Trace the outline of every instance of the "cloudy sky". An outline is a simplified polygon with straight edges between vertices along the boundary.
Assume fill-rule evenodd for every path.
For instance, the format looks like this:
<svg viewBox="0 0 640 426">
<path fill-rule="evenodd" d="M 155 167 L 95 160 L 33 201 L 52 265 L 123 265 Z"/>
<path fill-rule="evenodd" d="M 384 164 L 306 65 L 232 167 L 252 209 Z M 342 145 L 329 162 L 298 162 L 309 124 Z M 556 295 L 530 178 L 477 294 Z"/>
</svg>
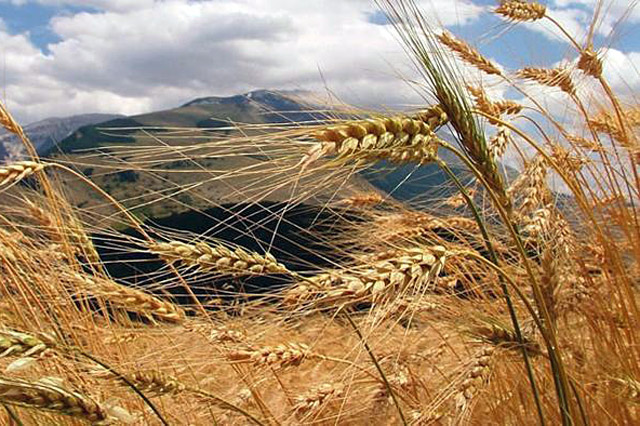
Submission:
<svg viewBox="0 0 640 426">
<path fill-rule="evenodd" d="M 383 16 L 369 0 L 0 0 L 0 96 L 19 119 L 26 123 L 49 117 L 91 112 L 107 112 L 132 114 L 173 107 L 199 96 L 239 94 L 256 88 L 324 90 L 325 85 L 343 100 L 363 106 L 378 105 L 409 105 L 420 101 L 400 77 L 413 78 L 410 63 Z M 571 49 L 548 25 L 530 24 L 513 28 L 490 13 L 496 2 L 492 0 L 419 0 L 428 15 L 455 33 L 471 40 L 486 54 L 506 68 L 516 68 L 526 65 L 546 66 L 574 59 Z M 598 27 L 597 45 L 607 47 L 606 72 L 617 87 L 640 88 L 640 8 L 628 9 L 632 0 L 608 0 L 607 14 Z M 548 0 L 549 12 L 582 41 L 596 0 Z M 617 19 L 628 13 L 625 26 L 616 25 Z"/>
</svg>

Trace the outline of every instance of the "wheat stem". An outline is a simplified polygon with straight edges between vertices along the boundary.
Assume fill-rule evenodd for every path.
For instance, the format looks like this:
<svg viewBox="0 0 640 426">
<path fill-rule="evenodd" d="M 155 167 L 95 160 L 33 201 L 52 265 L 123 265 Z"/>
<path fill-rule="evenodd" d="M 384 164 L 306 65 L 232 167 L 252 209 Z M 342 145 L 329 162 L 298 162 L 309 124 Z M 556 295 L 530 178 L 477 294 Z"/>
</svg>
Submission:
<svg viewBox="0 0 640 426">
<path fill-rule="evenodd" d="M 346 310 L 342 310 L 342 314 L 347 320 L 359 339 L 379 373 L 383 381 L 387 391 L 391 397 L 400 417 L 402 424 L 406 426 L 407 422 L 404 415 L 401 407 L 393 389 L 386 375 L 382 369 L 376 357 L 362 333 L 351 317 L 351 315 Z"/>
</svg>

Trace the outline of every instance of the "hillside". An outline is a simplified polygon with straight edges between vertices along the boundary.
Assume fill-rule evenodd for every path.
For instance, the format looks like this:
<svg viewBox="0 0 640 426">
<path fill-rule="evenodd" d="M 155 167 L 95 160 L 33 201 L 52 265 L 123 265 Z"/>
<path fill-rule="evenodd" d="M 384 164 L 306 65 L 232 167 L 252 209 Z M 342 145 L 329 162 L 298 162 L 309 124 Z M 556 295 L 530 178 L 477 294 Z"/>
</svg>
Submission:
<svg viewBox="0 0 640 426">
<path fill-rule="evenodd" d="M 90 125 L 114 119 L 121 116 L 114 114 L 99 114 L 84 114 L 61 118 L 55 117 L 49 118 L 26 125 L 24 129 L 36 149 L 40 153 L 50 151 L 55 145 L 73 133 L 81 127 Z M 9 132 L 4 129 L 0 129 L 0 159 L 7 157 L 14 159 L 18 159 L 23 157 L 25 153 L 25 149 L 22 143 L 17 136 Z"/>
<path fill-rule="evenodd" d="M 176 108 L 132 116 L 119 118 L 81 127 L 64 139 L 54 148 L 48 150 L 43 154 L 53 154 L 57 152 L 70 153 L 80 150 L 96 148 L 113 144 L 134 143 L 137 136 L 141 134 L 139 128 L 152 128 L 156 132 L 176 128 L 194 128 L 201 129 L 225 127 L 232 123 L 264 123 L 297 122 L 313 119 L 313 115 L 308 112 L 310 108 L 296 99 L 299 92 L 272 92 L 265 90 L 259 90 L 240 95 L 225 97 L 205 97 L 192 100 Z"/>
<path fill-rule="evenodd" d="M 260 170 L 261 157 L 241 155 L 214 155 L 205 147 L 216 138 L 223 139 L 233 135 L 232 123 L 271 123 L 300 122 L 315 119 L 311 111 L 314 107 L 301 101 L 297 92 L 274 92 L 260 90 L 241 95 L 226 97 L 204 97 L 192 100 L 176 108 L 128 117 L 121 117 L 97 124 L 83 126 L 45 153 L 75 163 L 81 171 L 139 215 L 148 219 L 158 219 L 194 210 L 207 210 L 213 206 L 252 202 L 278 203 L 290 199 L 293 188 L 293 178 L 287 185 L 277 185 L 274 170 Z M 381 163 L 366 173 L 345 175 L 344 181 L 322 186 L 314 193 L 305 198 L 304 203 L 311 205 L 321 205 L 330 199 L 364 191 L 380 191 L 402 201 L 419 201 L 421 205 L 430 204 L 429 200 L 445 197 L 453 190 L 448 179 L 435 165 L 409 166 L 397 168 Z M 71 196 L 77 206 L 99 208 L 103 200 L 91 191 L 77 190 Z M 457 159 L 446 152 L 441 152 L 445 159 L 456 174 L 465 175 L 465 171 Z M 242 169 L 253 170 L 249 175 L 235 174 L 233 181 L 224 180 L 224 174 Z M 238 192 L 235 188 L 257 188 L 252 195 Z M 105 154 L 99 157 L 95 156 L 95 149 Z M 188 149 L 188 156 L 183 156 L 181 149 Z M 68 188 L 84 188 L 74 184 Z M 135 158 L 144 158 L 142 165 Z M 516 173 L 508 168 L 508 174 Z"/>
<path fill-rule="evenodd" d="M 122 117 L 97 124 L 83 126 L 43 154 L 76 164 L 77 168 L 139 215 L 146 218 L 156 219 L 196 209 L 206 210 L 213 205 L 247 202 L 246 194 L 240 193 L 233 188 L 253 186 L 275 175 L 269 169 L 243 176 L 235 176 L 232 182 L 223 182 L 217 177 L 227 172 L 258 167 L 262 160 L 256 156 L 212 155 L 205 145 L 213 139 L 234 135 L 233 123 L 286 123 L 314 120 L 311 107 L 300 100 L 299 92 L 273 92 L 261 90 L 241 95 L 226 97 L 203 97 L 188 102 L 176 108 L 127 117 Z M 71 196 L 77 206 L 99 209 L 103 201 L 95 192 L 75 189 Z M 266 192 L 257 190 L 256 195 L 260 202 L 280 202 L 290 197 L 291 185 L 285 185 Z M 341 188 L 344 193 L 375 189 L 360 175 L 352 175 Z M 154 157 L 153 170 L 132 160 L 158 149 L 164 153 Z M 318 203 L 334 195 L 335 188 L 325 187 L 305 203 Z M 181 157 L 179 149 L 189 149 L 189 157 Z M 84 188 L 81 184 L 71 183 L 68 188 Z M 95 156 L 96 149 L 107 155 Z M 185 192 L 182 187 L 196 185 Z"/>
</svg>

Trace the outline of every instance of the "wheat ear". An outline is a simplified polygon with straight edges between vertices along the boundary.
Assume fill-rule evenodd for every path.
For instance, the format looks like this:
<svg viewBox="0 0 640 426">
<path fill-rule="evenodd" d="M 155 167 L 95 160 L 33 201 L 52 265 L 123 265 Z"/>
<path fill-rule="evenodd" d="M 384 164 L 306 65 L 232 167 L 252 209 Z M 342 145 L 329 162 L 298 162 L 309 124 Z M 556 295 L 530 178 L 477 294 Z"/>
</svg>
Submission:
<svg viewBox="0 0 640 426">
<path fill-rule="evenodd" d="M 106 421 L 109 417 L 106 408 L 87 396 L 52 384 L 40 382 L 30 382 L 25 380 L 0 377 L 0 402 L 10 405 L 16 405 L 28 408 L 46 411 L 87 420 L 93 423 Z"/>
<path fill-rule="evenodd" d="M 597 53 L 593 51 L 591 47 L 589 47 L 581 52 L 577 65 L 577 68 L 581 70 L 586 74 L 596 78 L 598 78 L 602 75 L 603 69 L 603 64 L 601 58 L 598 57 Z"/>
<path fill-rule="evenodd" d="M 430 249 L 419 247 L 404 250 L 396 256 L 362 267 L 349 270 L 337 270 L 315 276 L 310 278 L 288 290 L 285 294 L 284 303 L 288 305 L 297 305 L 301 303 L 327 304 L 334 305 L 336 301 L 346 304 L 358 303 L 366 300 L 377 302 L 402 294 L 411 285 L 414 291 L 418 291 L 438 277 L 444 265 L 447 254 L 445 247 L 437 246 Z"/>
<path fill-rule="evenodd" d="M 227 359 L 234 362 L 251 363 L 258 365 L 276 366 L 282 368 L 289 366 L 296 366 L 303 362 L 303 360 L 312 355 L 308 346 L 300 343 L 288 343 L 275 346 L 267 346 L 256 348 L 252 348 L 244 350 L 234 350 L 227 353 Z"/>
<path fill-rule="evenodd" d="M 160 257 L 168 263 L 175 263 L 179 262 L 189 266 L 196 266 L 203 271 L 212 271 L 234 275 L 271 274 L 293 274 L 286 267 L 280 263 L 269 253 L 262 255 L 253 252 L 249 252 L 239 247 L 231 249 L 219 244 L 212 246 L 202 242 L 194 244 L 189 244 L 177 241 L 172 241 L 165 243 L 155 243 L 148 246 L 149 250 Z"/>
<path fill-rule="evenodd" d="M 491 61 L 483 56 L 479 52 L 464 41 L 454 37 L 451 33 L 445 31 L 438 36 L 438 40 L 454 52 L 465 62 L 490 75 L 502 75 L 500 69 Z"/>
<path fill-rule="evenodd" d="M 340 383 L 326 383 L 313 388 L 307 392 L 295 398 L 295 402 L 293 408 L 294 413 L 302 415 L 306 415 L 317 410 L 322 406 L 332 400 L 341 397 L 344 393 L 344 386 Z"/>
<path fill-rule="evenodd" d="M 494 11 L 498 14 L 508 19 L 508 20 L 520 22 L 533 21 L 541 19 L 546 15 L 546 7 L 542 4 L 535 2 L 529 2 L 522 0 L 502 0 L 499 6 Z"/>
<path fill-rule="evenodd" d="M 386 160 L 396 163 L 426 163 L 432 161 L 436 153 L 439 142 L 438 138 L 433 131 L 447 122 L 447 116 L 439 106 L 435 106 L 419 113 L 413 117 L 402 116 L 353 121 L 334 126 L 330 126 L 318 132 L 313 136 L 321 142 L 313 146 L 300 162 L 303 168 L 320 158 L 327 155 L 336 155 L 344 161 L 352 161 L 359 160 L 367 162 Z"/>
<path fill-rule="evenodd" d="M 185 314 L 183 310 L 175 304 L 162 300 L 143 291 L 122 285 L 107 279 L 85 275 L 74 274 L 74 282 L 81 285 L 80 291 L 84 293 L 88 293 L 92 295 L 101 297 L 105 300 L 128 311 L 161 321 L 176 323 L 182 322 L 185 318 Z"/>
<path fill-rule="evenodd" d="M 169 394 L 176 394 L 185 390 L 186 386 L 182 384 L 179 380 L 172 376 L 155 370 L 150 370 L 146 371 L 137 371 L 126 378 L 137 386 L 140 390 L 153 396 L 159 396 Z"/>
<path fill-rule="evenodd" d="M 532 80 L 542 85 L 552 87 L 557 87 L 566 93 L 573 95 L 575 94 L 575 87 L 571 78 L 570 73 L 567 69 L 561 68 L 548 69 L 527 67 L 522 69 L 517 72 L 517 76 L 524 79 Z"/>
<path fill-rule="evenodd" d="M 461 383 L 457 387 L 455 397 L 456 408 L 461 412 L 465 412 L 478 392 L 484 388 L 488 382 L 491 374 L 491 363 L 494 352 L 495 351 L 493 347 L 488 346 L 483 348 L 477 353 L 473 357 Z"/>
<path fill-rule="evenodd" d="M 0 186 L 16 183 L 34 174 L 43 170 L 48 164 L 31 161 L 21 161 L 14 163 L 0 166 Z"/>
<path fill-rule="evenodd" d="M 4 330 L 0 329 L 0 358 L 8 356 L 17 356 L 28 357 L 41 354 L 49 348 L 49 345 L 44 341 L 32 335 L 10 330 Z"/>
<path fill-rule="evenodd" d="M 0 125 L 10 132 L 19 135 L 23 135 L 24 132 L 21 126 L 15 121 L 11 115 L 0 102 Z"/>
</svg>

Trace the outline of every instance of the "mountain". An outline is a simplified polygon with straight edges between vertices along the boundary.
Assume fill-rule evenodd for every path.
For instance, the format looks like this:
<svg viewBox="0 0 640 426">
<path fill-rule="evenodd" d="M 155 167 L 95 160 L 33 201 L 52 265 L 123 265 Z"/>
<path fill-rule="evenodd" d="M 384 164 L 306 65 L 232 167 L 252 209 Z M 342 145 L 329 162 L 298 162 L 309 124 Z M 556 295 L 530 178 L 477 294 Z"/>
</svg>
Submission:
<svg viewBox="0 0 640 426">
<path fill-rule="evenodd" d="M 93 125 L 83 126 L 63 140 L 56 147 L 42 153 L 49 154 L 57 152 L 69 153 L 80 150 L 96 148 L 115 143 L 134 143 L 137 136 L 141 135 L 140 127 L 153 128 L 155 132 L 161 132 L 168 128 L 195 128 L 199 129 L 227 127 L 231 123 L 272 123 L 308 121 L 314 119 L 314 115 L 309 111 L 313 109 L 302 100 L 306 93 L 301 91 L 290 91 L 274 92 L 266 90 L 259 90 L 240 95 L 225 97 L 204 97 L 195 99 L 176 108 L 127 117 L 123 117 Z M 108 130 L 118 129 L 116 134 Z"/>
<path fill-rule="evenodd" d="M 296 158 L 278 166 L 264 161 L 266 155 L 234 155 L 233 147 L 225 155 L 206 147 L 237 134 L 232 123 L 268 123 L 301 122 L 320 119 L 312 113 L 319 108 L 306 102 L 310 96 L 303 92 L 277 92 L 259 90 L 241 95 L 226 97 L 201 97 L 185 103 L 177 108 L 115 119 L 81 127 L 48 151 L 48 155 L 65 157 L 65 161 L 76 164 L 82 172 L 140 216 L 155 220 L 197 209 L 205 211 L 215 206 L 252 202 L 281 203 L 289 199 L 295 188 L 295 171 L 283 176 L 281 172 L 283 167 L 295 168 Z M 434 163 L 421 166 L 409 165 L 402 167 L 391 166 L 382 162 L 364 173 L 352 174 L 346 168 L 341 183 L 321 184 L 303 201 L 308 205 L 321 206 L 328 201 L 363 191 L 389 193 L 398 200 L 424 203 L 453 193 L 455 189 L 445 174 Z M 79 190 L 72 196 L 78 206 L 100 208 L 104 200 L 91 191 Z M 441 154 L 452 170 L 466 182 L 471 181 L 468 172 L 457 159 L 444 150 Z M 324 180 L 320 174 L 306 183 L 313 185 Z M 92 151 L 97 149 L 108 155 L 96 157 Z M 70 188 L 85 188 L 80 184 L 71 183 Z M 238 170 L 248 170 L 247 174 L 237 174 Z M 512 176 L 513 169 L 506 172 Z"/>
<path fill-rule="evenodd" d="M 304 100 L 310 97 L 306 92 L 257 90 L 246 94 L 226 97 L 204 97 L 192 100 L 176 108 L 115 119 L 81 127 L 43 154 L 73 164 L 93 181 L 142 217 L 157 219 L 195 209 L 206 210 L 215 205 L 255 202 L 278 203 L 288 200 L 295 185 L 293 175 L 283 176 L 273 162 L 265 161 L 265 154 L 255 151 L 251 155 L 230 153 L 222 155 L 206 146 L 231 136 L 241 136 L 233 125 L 237 123 L 257 124 L 302 122 L 319 119 L 312 112 L 318 108 Z M 360 191 L 376 190 L 364 177 L 357 175 L 345 176 L 345 183 L 338 188 L 330 185 L 322 186 L 304 202 L 320 205 L 330 198 Z M 105 201 L 82 184 L 70 178 L 68 187 L 75 205 L 98 210 Z M 247 195 L 243 188 L 256 188 L 253 194 Z M 292 157 L 289 161 L 292 168 L 299 159 Z M 108 155 L 95 156 L 95 149 Z M 245 174 L 232 173 L 239 170 L 250 170 Z M 188 150 L 188 155 L 181 154 L 182 149 Z"/>
<path fill-rule="evenodd" d="M 46 119 L 26 125 L 23 128 L 38 152 L 45 152 L 50 150 L 57 143 L 64 139 L 81 127 L 102 122 L 113 119 L 121 116 L 113 114 L 94 114 L 86 114 L 78 115 L 62 118 L 55 117 Z M 22 143 L 17 136 L 3 129 L 0 132 L 0 159 L 7 157 L 14 159 L 19 159 L 24 157 L 26 151 Z"/>
</svg>

